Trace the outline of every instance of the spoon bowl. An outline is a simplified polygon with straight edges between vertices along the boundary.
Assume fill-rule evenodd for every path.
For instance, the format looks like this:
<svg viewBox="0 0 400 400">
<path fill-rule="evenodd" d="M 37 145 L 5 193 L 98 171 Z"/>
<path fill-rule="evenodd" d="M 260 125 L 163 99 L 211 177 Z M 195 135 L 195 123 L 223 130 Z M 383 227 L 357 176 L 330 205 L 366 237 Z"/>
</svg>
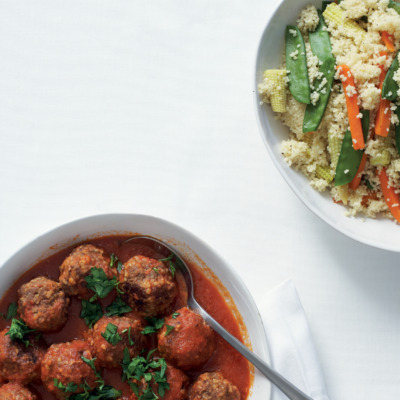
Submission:
<svg viewBox="0 0 400 400">
<path fill-rule="evenodd" d="M 252 352 L 242 343 L 238 339 L 232 335 L 209 314 L 196 300 L 194 296 L 193 283 L 192 275 L 189 268 L 177 251 L 160 240 L 147 236 L 135 236 L 126 240 L 125 243 L 134 241 L 138 241 L 142 245 L 147 245 L 154 248 L 157 252 L 161 254 L 165 257 L 161 261 L 172 263 L 173 267 L 181 274 L 184 279 L 187 289 L 187 304 L 189 308 L 201 315 L 205 322 L 218 334 L 241 354 L 261 372 L 265 376 L 292 400 L 313 400 L 309 396 L 305 394 L 268 365 L 262 359 Z"/>
</svg>

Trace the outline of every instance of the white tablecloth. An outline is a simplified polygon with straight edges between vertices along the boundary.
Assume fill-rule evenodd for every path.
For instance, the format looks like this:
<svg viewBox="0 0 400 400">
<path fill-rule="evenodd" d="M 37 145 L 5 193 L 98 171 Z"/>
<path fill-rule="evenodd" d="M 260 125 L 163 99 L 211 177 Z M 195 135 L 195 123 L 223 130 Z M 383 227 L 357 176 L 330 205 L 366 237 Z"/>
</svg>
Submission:
<svg viewBox="0 0 400 400">
<path fill-rule="evenodd" d="M 162 0 L 102 0 L 26 0 L 12 1 L 0 0 L 0 262 L 4 261 L 27 241 L 49 229 L 71 220 L 98 213 L 123 212 L 151 214 L 180 224 L 208 242 L 238 271 L 259 303 L 267 290 L 289 277 L 295 283 L 305 309 L 325 374 L 329 396 L 331 400 L 358 399 L 369 400 L 397 398 L 400 391 L 400 273 L 399 256 L 370 248 L 350 240 L 323 223 L 303 206 L 279 175 L 263 146 L 253 111 L 253 68 L 257 44 L 266 21 L 277 4 L 272 0 Z"/>
</svg>

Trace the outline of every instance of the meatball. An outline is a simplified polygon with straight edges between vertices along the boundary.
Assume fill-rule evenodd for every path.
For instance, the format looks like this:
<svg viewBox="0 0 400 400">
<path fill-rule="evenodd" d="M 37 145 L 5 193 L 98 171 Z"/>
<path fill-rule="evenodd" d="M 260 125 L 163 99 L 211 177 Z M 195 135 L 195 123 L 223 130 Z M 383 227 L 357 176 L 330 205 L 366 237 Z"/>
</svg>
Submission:
<svg viewBox="0 0 400 400">
<path fill-rule="evenodd" d="M 187 399 L 188 393 L 189 378 L 184 372 L 178 369 L 171 366 L 168 366 L 166 370 L 165 377 L 170 388 L 165 391 L 165 395 L 161 398 L 164 400 L 183 400 Z M 153 383 L 152 388 L 155 393 L 158 393 L 158 385 Z M 138 400 L 138 397 L 133 393 L 128 400 Z"/>
<path fill-rule="evenodd" d="M 143 347 L 146 347 L 147 339 L 141 332 L 145 326 L 144 320 L 133 316 L 111 317 L 104 316 L 95 324 L 93 328 L 88 334 L 88 340 L 91 346 L 93 352 L 100 366 L 107 368 L 118 367 L 122 361 L 124 349 L 128 347 L 131 358 L 136 357 L 140 352 Z M 106 330 L 109 324 L 116 326 L 119 337 L 109 337 L 107 341 L 103 335 L 107 336 Z M 114 338 L 115 344 L 110 343 Z"/>
<path fill-rule="evenodd" d="M 210 358 L 215 349 L 215 339 L 213 330 L 206 324 L 200 315 L 192 311 L 186 307 L 182 307 L 172 316 L 166 317 L 164 326 L 158 333 L 158 348 L 160 355 L 172 364 L 177 367 L 185 370 L 201 366 Z"/>
<path fill-rule="evenodd" d="M 222 374 L 218 372 L 214 372 L 208 373 L 208 372 L 200 375 L 194 383 L 190 391 L 189 400 L 240 400 L 240 393 L 237 387 L 231 383 L 231 382 L 224 378 Z"/>
<path fill-rule="evenodd" d="M 87 363 L 83 361 L 82 356 L 88 359 L 93 358 L 87 342 L 80 340 L 75 340 L 70 342 L 55 344 L 51 345 L 44 357 L 41 367 L 41 378 L 47 390 L 60 399 L 64 399 L 72 393 L 67 393 L 56 387 L 54 383 L 56 379 L 66 386 L 70 383 L 75 383 L 78 387 L 75 393 L 80 393 L 84 391 L 83 384 L 87 384 L 92 390 L 96 385 L 96 376 L 92 368 Z"/>
<path fill-rule="evenodd" d="M 99 268 L 103 269 L 108 278 L 112 278 L 113 274 L 110 268 L 110 258 L 106 252 L 103 249 L 90 244 L 86 244 L 80 246 L 73 250 L 71 254 L 65 259 L 60 267 L 60 275 L 59 280 L 64 291 L 69 295 L 76 295 L 81 298 L 88 299 L 93 296 L 94 292 L 87 288 L 85 277 L 89 275 L 91 268 Z"/>
<path fill-rule="evenodd" d="M 44 332 L 57 331 L 66 322 L 69 300 L 66 296 L 59 283 L 42 276 L 34 279 L 20 287 L 18 291 L 18 312 L 27 325 L 31 328 Z"/>
<path fill-rule="evenodd" d="M 33 394 L 25 387 L 19 383 L 15 382 L 10 382 L 0 387 L 0 400 L 36 400 L 36 396 Z"/>
<path fill-rule="evenodd" d="M 28 383 L 40 377 L 40 363 L 46 350 L 38 344 L 34 336 L 28 338 L 31 344 L 28 347 L 23 343 L 16 340 L 12 340 L 8 334 L 9 328 L 7 328 L 0 332 L 0 379 L 7 381 L 14 381 L 22 383 Z"/>
<path fill-rule="evenodd" d="M 120 285 L 120 289 L 124 292 L 121 296 L 127 304 L 128 304 L 139 314 L 145 316 L 154 316 L 166 312 L 176 297 L 177 293 L 177 288 L 172 275 L 169 269 L 163 262 L 140 255 L 132 258 L 125 263 L 119 277 Z"/>
</svg>

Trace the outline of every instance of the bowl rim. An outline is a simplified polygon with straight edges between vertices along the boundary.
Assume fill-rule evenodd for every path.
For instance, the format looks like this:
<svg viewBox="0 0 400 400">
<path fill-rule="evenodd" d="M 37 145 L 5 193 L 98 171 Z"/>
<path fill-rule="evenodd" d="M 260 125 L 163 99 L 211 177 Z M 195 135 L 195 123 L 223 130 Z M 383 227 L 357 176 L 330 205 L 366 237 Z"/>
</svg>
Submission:
<svg viewBox="0 0 400 400">
<path fill-rule="evenodd" d="M 254 94 L 253 99 L 253 104 L 255 111 L 258 129 L 268 153 L 275 166 L 290 188 L 306 207 L 315 215 L 338 232 L 345 235 L 355 241 L 362 244 L 371 246 L 371 247 L 397 253 L 400 252 L 400 246 L 397 247 L 386 244 L 382 242 L 377 243 L 372 240 L 365 237 L 360 237 L 345 227 L 337 224 L 333 224 L 317 206 L 312 204 L 306 200 L 302 193 L 296 186 L 291 183 L 292 180 L 272 150 L 261 122 L 261 118 L 262 108 L 260 104 L 261 99 L 259 98 L 258 87 L 257 73 L 260 62 L 262 41 L 273 19 L 283 6 L 288 0 L 280 0 L 275 10 L 266 22 L 259 38 L 258 44 L 256 51 L 253 68 L 253 90 Z"/>
<path fill-rule="evenodd" d="M 187 238 L 187 242 L 192 242 L 196 244 L 196 251 L 182 240 L 176 238 L 172 235 L 169 237 L 184 245 L 191 251 L 220 279 L 223 276 L 217 274 L 212 267 L 203 260 L 201 252 L 205 253 L 207 252 L 216 260 L 224 274 L 228 273 L 226 280 L 235 282 L 239 285 L 246 302 L 246 306 L 253 310 L 252 314 L 256 318 L 252 318 L 260 339 L 256 342 L 258 355 L 269 363 L 269 346 L 262 318 L 258 307 L 250 291 L 244 283 L 237 271 L 231 267 L 229 263 L 205 241 L 179 225 L 164 219 L 150 215 L 129 213 L 106 213 L 104 214 L 96 214 L 89 216 L 76 219 L 59 225 L 48 230 L 25 243 L 20 247 L 0 265 L 0 275 L 6 265 L 14 263 L 14 258 L 24 255 L 24 253 L 31 251 L 35 245 L 42 245 L 42 255 L 37 257 L 31 264 L 25 265 L 22 273 L 18 273 L 19 276 L 29 269 L 39 261 L 73 244 L 74 240 L 81 241 L 90 240 L 91 235 L 94 237 L 123 234 L 124 229 L 117 230 L 113 229 L 97 230 L 91 234 L 85 233 L 81 235 L 75 229 L 75 234 L 65 234 L 69 239 L 61 242 L 54 239 L 53 246 L 47 248 L 43 243 L 47 240 L 55 233 L 65 232 L 70 228 L 88 222 L 99 222 L 103 220 L 108 221 L 115 219 L 128 219 L 147 220 L 157 224 L 162 228 L 170 228 L 176 233 Z M 221 279 L 221 284 L 230 295 L 236 306 L 240 299 L 234 297 L 230 290 L 225 287 L 225 283 Z M 259 373 L 254 367 L 253 380 L 249 395 L 250 400 L 254 389 L 254 381 Z M 261 378 L 266 380 L 269 384 L 267 389 L 269 397 L 271 394 L 271 385 L 267 379 L 261 375 Z M 0 297 L 5 296 L 7 289 L 5 291 L 1 290 Z M 179 251 L 179 246 L 170 243 L 171 247 L 176 247 Z M 163 235 L 154 233 L 155 237 L 160 236 L 163 240 Z M 246 330 L 249 329 L 243 320 Z M 255 343 L 251 343 L 253 348 Z M 244 316 L 239 312 L 242 318 Z"/>
</svg>

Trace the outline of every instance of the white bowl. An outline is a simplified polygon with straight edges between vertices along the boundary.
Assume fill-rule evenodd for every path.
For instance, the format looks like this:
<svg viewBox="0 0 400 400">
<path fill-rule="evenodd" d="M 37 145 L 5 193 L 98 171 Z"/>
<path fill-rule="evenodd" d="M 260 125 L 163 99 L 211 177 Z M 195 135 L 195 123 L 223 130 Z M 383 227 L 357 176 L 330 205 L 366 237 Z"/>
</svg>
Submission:
<svg viewBox="0 0 400 400">
<path fill-rule="evenodd" d="M 267 342 L 262 322 L 257 308 L 251 295 L 239 277 L 220 256 L 216 254 L 212 248 L 189 232 L 178 226 L 164 220 L 150 216 L 130 214 L 106 214 L 81 219 L 61 226 L 41 236 L 27 244 L 10 258 L 0 269 L 0 296 L 3 296 L 6 291 L 17 279 L 23 273 L 33 266 L 37 261 L 47 257 L 65 248 L 91 238 L 106 235 L 139 233 L 145 235 L 150 235 L 165 241 L 185 256 L 196 261 L 198 265 L 202 267 L 200 260 L 214 273 L 229 292 L 242 317 L 247 329 L 249 342 L 254 352 L 268 362 Z M 256 371 L 249 399 L 268 399 L 270 391 L 270 382 Z"/>
<path fill-rule="evenodd" d="M 284 47 L 285 27 L 289 24 L 295 24 L 300 12 L 306 5 L 311 3 L 320 9 L 322 0 L 284 0 L 268 22 L 261 38 L 257 53 L 255 69 L 255 102 L 257 118 L 264 143 L 273 161 L 286 181 L 295 193 L 311 211 L 337 230 L 357 241 L 382 249 L 400 252 L 400 226 L 392 220 L 386 219 L 372 219 L 360 217 L 345 217 L 345 207 L 334 203 L 328 194 L 322 194 L 313 189 L 306 178 L 300 173 L 289 167 L 283 158 L 280 149 L 280 143 L 289 136 L 289 130 L 281 122 L 274 119 L 274 115 L 269 105 L 260 105 L 260 99 L 257 86 L 262 80 L 262 74 L 265 69 L 280 68 Z"/>
</svg>

